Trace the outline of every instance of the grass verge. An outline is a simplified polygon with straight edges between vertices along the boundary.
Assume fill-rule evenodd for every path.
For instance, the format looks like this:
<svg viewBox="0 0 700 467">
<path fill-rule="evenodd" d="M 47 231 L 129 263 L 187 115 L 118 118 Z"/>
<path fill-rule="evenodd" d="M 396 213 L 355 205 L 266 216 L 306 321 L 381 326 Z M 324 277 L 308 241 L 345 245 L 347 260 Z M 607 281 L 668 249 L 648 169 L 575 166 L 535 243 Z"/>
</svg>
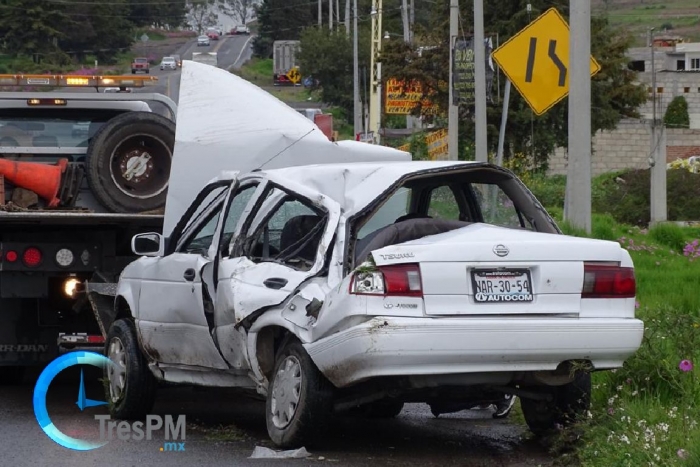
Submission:
<svg viewBox="0 0 700 467">
<path fill-rule="evenodd" d="M 626 362 L 622 369 L 593 374 L 593 397 L 590 415 L 578 425 L 565 429 L 547 441 L 562 465 L 603 466 L 700 466 L 700 388 L 698 370 L 692 365 L 700 360 L 700 254 L 697 240 L 700 234 L 697 228 L 684 228 L 673 225 L 661 225 L 648 229 L 617 224 L 609 215 L 593 215 L 592 237 L 617 241 L 629 251 L 634 261 L 637 280 L 637 316 L 645 322 L 645 336 L 640 350 Z M 566 233 L 579 236 L 584 234 L 561 221 L 561 209 L 550 209 Z"/>
</svg>

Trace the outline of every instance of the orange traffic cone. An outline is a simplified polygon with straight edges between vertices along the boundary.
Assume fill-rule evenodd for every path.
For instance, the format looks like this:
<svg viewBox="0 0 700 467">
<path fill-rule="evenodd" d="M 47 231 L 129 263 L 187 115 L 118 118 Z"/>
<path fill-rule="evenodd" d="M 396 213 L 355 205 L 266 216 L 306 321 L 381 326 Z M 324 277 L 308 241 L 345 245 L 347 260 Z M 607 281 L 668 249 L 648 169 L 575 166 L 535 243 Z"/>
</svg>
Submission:
<svg viewBox="0 0 700 467">
<path fill-rule="evenodd" d="M 61 181 L 62 174 L 65 170 L 68 163 L 68 159 L 60 159 L 56 165 L 49 165 L 40 163 L 8 161 L 4 159 L 0 159 L 0 175 L 16 186 L 30 190 L 48 201 L 48 207 L 56 207 L 60 201 L 57 196 Z"/>
</svg>

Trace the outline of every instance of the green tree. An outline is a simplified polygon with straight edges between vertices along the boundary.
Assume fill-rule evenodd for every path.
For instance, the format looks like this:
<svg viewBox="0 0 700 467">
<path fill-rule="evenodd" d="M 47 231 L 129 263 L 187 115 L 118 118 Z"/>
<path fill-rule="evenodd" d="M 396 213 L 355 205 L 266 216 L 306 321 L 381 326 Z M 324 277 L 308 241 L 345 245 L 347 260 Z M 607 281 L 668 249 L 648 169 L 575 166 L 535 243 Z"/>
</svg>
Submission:
<svg viewBox="0 0 700 467">
<path fill-rule="evenodd" d="M 606 17 L 593 17 L 591 24 L 591 51 L 603 68 L 592 80 L 592 131 L 614 128 L 622 117 L 638 117 L 637 109 L 646 99 L 646 92 L 643 86 L 635 83 L 636 73 L 628 69 L 625 53 L 632 43 L 632 37 L 617 28 L 612 28 Z M 449 55 L 449 7 L 445 1 L 435 4 L 428 26 L 417 33 L 418 45 L 431 46 L 420 55 L 416 49 L 394 39 L 385 43 L 382 59 L 383 76 L 419 80 L 437 105 L 442 115 L 446 115 L 448 105 Z M 526 102 L 514 89 L 510 101 L 505 143 L 506 155 L 521 152 L 533 155 L 536 167 L 546 170 L 548 157 L 557 146 L 565 146 L 568 138 L 568 100 L 564 99 L 541 117 L 534 116 Z M 568 1 L 521 0 L 508 2 L 503 0 L 486 3 L 484 19 L 488 32 L 497 33 L 501 44 L 518 32 L 548 8 L 554 6 L 566 17 L 568 13 Z M 461 106 L 460 111 L 460 143 L 466 157 L 467 149 L 473 145 L 474 126 L 472 108 Z M 501 102 L 494 102 L 487 107 L 488 128 L 490 151 L 496 151 L 501 114 Z M 462 5 L 462 25 L 473 25 L 473 12 L 470 5 Z M 532 5 L 532 14 L 527 14 L 527 3 Z M 501 84 L 505 84 L 505 76 L 501 75 Z M 471 32 L 465 27 L 464 31 L 467 35 Z M 493 94 L 497 94 L 494 83 Z M 425 109 L 417 109 L 418 114 Z"/>
<path fill-rule="evenodd" d="M 101 62 L 111 62 L 118 53 L 128 50 L 133 42 L 133 25 L 129 20 L 130 7 L 129 0 L 113 0 L 109 2 L 97 2 L 90 4 L 68 4 L 64 7 L 67 13 L 73 20 L 75 24 L 62 27 L 63 33 L 59 44 L 62 50 L 81 59 L 87 52 L 93 55 Z"/>
<path fill-rule="evenodd" d="M 664 124 L 670 128 L 689 128 L 690 120 L 688 110 L 688 104 L 686 100 L 683 96 L 675 96 L 668 106 L 664 118 Z"/>
<path fill-rule="evenodd" d="M 271 58 L 273 51 L 273 43 L 277 40 L 299 40 L 304 28 L 312 25 L 317 18 L 316 12 L 317 4 L 306 0 L 263 0 L 256 8 L 257 19 L 259 25 L 258 34 L 253 41 L 253 51 L 256 56 L 263 58 Z"/>
<path fill-rule="evenodd" d="M 69 27 L 74 23 L 66 13 L 63 6 L 46 0 L 5 0 L 0 8 L 0 33 L 4 39 L 4 46 L 6 51 L 15 56 L 24 54 L 32 56 L 37 60 L 60 55 L 58 41 L 66 36 L 62 27 Z"/>
<path fill-rule="evenodd" d="M 300 38 L 300 50 L 297 56 L 302 75 L 311 76 L 318 82 L 321 89 L 321 95 L 324 102 L 342 107 L 347 111 L 351 111 L 353 107 L 352 95 L 353 83 L 353 68 L 352 45 L 351 41 L 344 32 L 334 31 L 324 28 L 310 27 L 303 31 Z"/>
</svg>

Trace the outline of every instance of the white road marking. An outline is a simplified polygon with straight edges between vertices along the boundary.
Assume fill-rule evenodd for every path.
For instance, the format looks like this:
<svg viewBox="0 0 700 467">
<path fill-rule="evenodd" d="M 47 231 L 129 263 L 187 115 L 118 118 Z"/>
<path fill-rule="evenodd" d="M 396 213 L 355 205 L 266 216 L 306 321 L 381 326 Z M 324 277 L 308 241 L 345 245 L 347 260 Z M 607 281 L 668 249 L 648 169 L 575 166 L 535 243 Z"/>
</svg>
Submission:
<svg viewBox="0 0 700 467">
<path fill-rule="evenodd" d="M 251 35 L 248 39 L 244 44 L 238 56 L 234 62 L 233 61 L 232 67 L 235 67 L 237 62 L 240 60 L 243 54 L 246 50 L 249 42 L 252 40 L 254 36 Z"/>
</svg>

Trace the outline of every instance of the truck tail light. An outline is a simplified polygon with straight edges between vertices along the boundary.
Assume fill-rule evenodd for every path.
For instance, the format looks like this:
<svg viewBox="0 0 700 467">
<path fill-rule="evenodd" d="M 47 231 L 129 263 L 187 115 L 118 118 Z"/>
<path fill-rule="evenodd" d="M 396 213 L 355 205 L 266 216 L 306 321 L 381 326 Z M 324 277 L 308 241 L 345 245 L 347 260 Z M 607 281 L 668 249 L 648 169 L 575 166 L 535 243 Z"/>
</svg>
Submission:
<svg viewBox="0 0 700 467">
<path fill-rule="evenodd" d="M 423 297 L 421 276 L 418 264 L 402 264 L 398 265 L 383 266 L 371 271 L 355 271 L 351 284 L 350 293 L 354 294 L 363 295 L 404 296 Z"/>
<path fill-rule="evenodd" d="M 633 268 L 589 263 L 584 263 L 584 277 L 581 298 L 634 298 L 636 294 L 636 282 Z"/>
<path fill-rule="evenodd" d="M 13 250 L 10 250 L 5 253 L 5 261 L 12 263 L 16 262 L 17 261 L 19 256 L 17 252 Z"/>
<path fill-rule="evenodd" d="M 38 248 L 34 247 L 28 247 L 24 252 L 22 258 L 25 265 L 29 267 L 36 267 L 41 263 L 42 259 L 42 253 Z"/>
</svg>

